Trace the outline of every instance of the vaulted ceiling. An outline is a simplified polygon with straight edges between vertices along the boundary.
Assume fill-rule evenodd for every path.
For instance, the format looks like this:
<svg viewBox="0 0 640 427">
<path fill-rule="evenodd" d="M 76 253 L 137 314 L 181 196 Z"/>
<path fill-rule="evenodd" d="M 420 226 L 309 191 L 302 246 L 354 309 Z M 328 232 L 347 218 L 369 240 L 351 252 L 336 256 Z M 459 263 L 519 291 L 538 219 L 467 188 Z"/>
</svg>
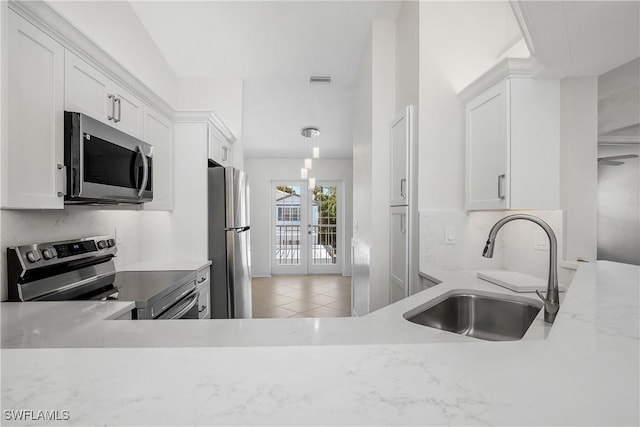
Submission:
<svg viewBox="0 0 640 427">
<path fill-rule="evenodd" d="M 256 1 L 148 2 L 130 3 L 178 77 L 201 77 L 214 78 L 241 77 L 244 81 L 243 143 L 246 157 L 303 157 L 304 145 L 300 131 L 303 127 L 312 126 L 319 128 L 321 133 L 318 141 L 324 158 L 348 158 L 352 156 L 351 126 L 352 92 L 358 67 L 368 36 L 372 19 L 395 16 L 398 2 L 362 1 Z M 308 77 L 317 74 L 332 76 L 332 85 L 309 85 Z"/>
<path fill-rule="evenodd" d="M 359 63 L 369 35 L 371 22 L 374 18 L 393 19 L 400 5 L 399 1 L 131 1 L 132 6 L 150 35 L 178 77 L 219 78 L 242 78 L 244 82 L 243 140 L 246 157 L 301 157 L 305 154 L 299 129 L 308 126 L 319 127 L 322 133 L 319 140 L 324 158 L 348 158 L 352 156 L 351 126 L 353 89 Z M 547 66 L 542 77 L 557 78 L 569 75 L 599 75 L 640 55 L 639 1 L 517 1 L 523 13 L 527 36 L 536 57 Z M 422 35 L 432 41 L 427 49 L 450 80 L 455 91 L 459 90 L 497 61 L 522 35 L 508 2 L 425 2 L 433 15 L 423 16 Z M 313 74 L 332 75 L 332 85 L 309 86 L 308 77 Z"/>
</svg>

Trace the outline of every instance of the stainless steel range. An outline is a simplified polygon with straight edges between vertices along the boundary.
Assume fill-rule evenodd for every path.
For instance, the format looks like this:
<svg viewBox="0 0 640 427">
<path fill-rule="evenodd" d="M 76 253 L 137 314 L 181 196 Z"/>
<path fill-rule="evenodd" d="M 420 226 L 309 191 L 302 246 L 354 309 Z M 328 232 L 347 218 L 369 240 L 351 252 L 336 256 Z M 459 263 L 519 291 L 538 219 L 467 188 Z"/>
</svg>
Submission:
<svg viewBox="0 0 640 427">
<path fill-rule="evenodd" d="M 8 293 L 10 301 L 108 300 L 135 301 L 134 319 L 171 319 L 198 318 L 198 295 L 195 271 L 142 271 L 116 272 L 113 259 L 117 251 L 115 240 L 113 236 L 106 235 L 73 240 L 26 245 L 7 248 Z"/>
</svg>

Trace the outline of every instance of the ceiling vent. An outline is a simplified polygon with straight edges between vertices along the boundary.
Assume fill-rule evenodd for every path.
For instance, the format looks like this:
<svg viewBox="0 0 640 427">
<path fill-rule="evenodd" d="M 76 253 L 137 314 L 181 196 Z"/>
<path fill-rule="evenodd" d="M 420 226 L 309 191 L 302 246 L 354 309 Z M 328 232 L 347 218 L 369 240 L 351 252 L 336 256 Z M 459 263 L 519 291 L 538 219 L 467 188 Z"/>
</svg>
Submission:
<svg viewBox="0 0 640 427">
<path fill-rule="evenodd" d="M 324 75 L 313 75 L 309 77 L 309 84 L 313 85 L 316 84 L 330 84 L 332 79 L 332 77 L 327 75 L 323 76 Z"/>
</svg>

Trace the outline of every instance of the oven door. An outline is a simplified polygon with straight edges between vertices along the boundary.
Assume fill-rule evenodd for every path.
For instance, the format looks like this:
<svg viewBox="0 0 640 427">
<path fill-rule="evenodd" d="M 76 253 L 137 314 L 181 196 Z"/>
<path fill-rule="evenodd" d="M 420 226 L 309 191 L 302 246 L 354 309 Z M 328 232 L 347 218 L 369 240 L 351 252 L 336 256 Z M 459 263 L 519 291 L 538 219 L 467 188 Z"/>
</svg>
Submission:
<svg viewBox="0 0 640 427">
<path fill-rule="evenodd" d="M 68 195 L 66 199 L 68 203 L 96 202 L 111 203 L 138 203 L 152 201 L 153 176 L 152 146 L 142 141 L 80 113 L 65 112 L 65 163 L 68 169 Z"/>
<path fill-rule="evenodd" d="M 198 300 L 199 294 L 197 290 L 186 296 L 167 310 L 153 320 L 180 319 L 199 319 L 198 306 Z"/>
</svg>

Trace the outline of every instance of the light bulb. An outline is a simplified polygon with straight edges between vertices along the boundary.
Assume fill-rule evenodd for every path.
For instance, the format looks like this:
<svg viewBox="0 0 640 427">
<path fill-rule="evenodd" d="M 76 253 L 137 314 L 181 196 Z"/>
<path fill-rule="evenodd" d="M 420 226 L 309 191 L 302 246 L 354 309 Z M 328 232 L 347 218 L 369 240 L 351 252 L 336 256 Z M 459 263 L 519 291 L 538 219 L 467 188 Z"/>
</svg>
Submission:
<svg viewBox="0 0 640 427">
<path fill-rule="evenodd" d="M 304 165 L 306 169 L 312 169 L 312 159 L 310 158 L 306 158 L 304 161 Z"/>
<path fill-rule="evenodd" d="M 309 178 L 309 189 L 314 189 L 316 185 L 316 181 L 315 178 Z"/>
<path fill-rule="evenodd" d="M 308 170 L 306 168 L 302 168 L 300 171 L 301 180 L 302 179 L 307 179 L 308 175 Z"/>
<path fill-rule="evenodd" d="M 313 154 L 312 157 L 316 159 L 320 157 L 319 147 L 313 147 L 312 152 L 313 150 Z"/>
</svg>

